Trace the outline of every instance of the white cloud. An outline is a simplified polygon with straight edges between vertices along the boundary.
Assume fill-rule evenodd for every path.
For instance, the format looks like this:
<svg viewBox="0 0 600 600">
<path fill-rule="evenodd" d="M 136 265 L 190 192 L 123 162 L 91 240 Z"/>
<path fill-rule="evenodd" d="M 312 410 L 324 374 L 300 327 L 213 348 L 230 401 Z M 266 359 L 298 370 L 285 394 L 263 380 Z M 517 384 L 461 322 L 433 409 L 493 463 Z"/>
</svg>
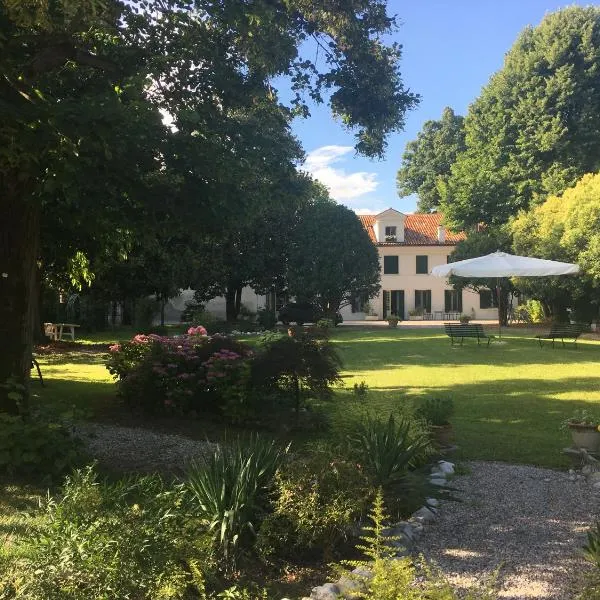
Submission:
<svg viewBox="0 0 600 600">
<path fill-rule="evenodd" d="M 330 145 L 320 147 L 308 153 L 302 168 L 326 186 L 329 190 L 331 197 L 337 201 L 346 203 L 374 191 L 379 185 L 376 173 L 364 171 L 349 173 L 343 168 L 331 165 L 341 162 L 345 156 L 354 150 L 352 146 Z"/>
<path fill-rule="evenodd" d="M 373 209 L 365 208 L 356 208 L 358 209 L 353 209 L 356 214 L 359 215 L 371 215 L 378 214 L 378 212 L 382 212 Z"/>
</svg>

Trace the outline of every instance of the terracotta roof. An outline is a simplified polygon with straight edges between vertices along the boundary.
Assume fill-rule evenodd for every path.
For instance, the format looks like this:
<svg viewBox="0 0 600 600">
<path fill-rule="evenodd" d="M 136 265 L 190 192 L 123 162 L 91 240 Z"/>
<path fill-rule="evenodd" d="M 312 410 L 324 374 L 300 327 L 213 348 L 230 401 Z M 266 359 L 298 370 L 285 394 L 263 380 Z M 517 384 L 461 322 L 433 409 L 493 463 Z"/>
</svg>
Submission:
<svg viewBox="0 0 600 600">
<path fill-rule="evenodd" d="M 460 232 L 456 233 L 446 230 L 446 235 L 444 244 L 440 244 L 437 238 L 437 227 L 442 224 L 442 215 L 439 213 L 431 213 L 427 214 L 407 214 L 405 217 L 405 242 L 383 242 L 378 245 L 454 245 L 458 242 L 466 238 L 465 232 Z M 374 229 L 376 215 L 358 215 L 361 222 L 369 234 L 372 241 L 377 244 Z"/>
</svg>

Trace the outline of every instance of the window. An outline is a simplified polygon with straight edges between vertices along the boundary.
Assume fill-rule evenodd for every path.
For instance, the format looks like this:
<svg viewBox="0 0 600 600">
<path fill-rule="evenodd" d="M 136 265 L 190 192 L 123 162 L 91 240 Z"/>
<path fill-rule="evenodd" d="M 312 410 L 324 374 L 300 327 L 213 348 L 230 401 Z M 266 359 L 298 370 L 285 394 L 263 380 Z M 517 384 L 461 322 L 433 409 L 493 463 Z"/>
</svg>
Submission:
<svg viewBox="0 0 600 600">
<path fill-rule="evenodd" d="M 415 309 L 421 310 L 425 313 L 431 313 L 431 290 L 415 290 Z"/>
<path fill-rule="evenodd" d="M 388 242 L 396 242 L 397 240 L 397 227 L 395 226 L 386 226 L 385 229 L 385 241 Z"/>
<path fill-rule="evenodd" d="M 384 274 L 399 274 L 399 261 L 398 256 L 384 256 Z"/>
<path fill-rule="evenodd" d="M 361 312 L 365 312 L 365 307 L 369 300 L 366 293 L 360 293 L 360 294 L 353 296 L 351 304 L 351 312 L 354 313 Z"/>
<path fill-rule="evenodd" d="M 479 291 L 480 303 L 480 308 L 482 309 L 493 308 L 497 308 L 497 302 L 496 295 L 493 291 L 488 289 L 484 289 Z"/>
<path fill-rule="evenodd" d="M 462 290 L 445 290 L 444 294 L 445 298 L 445 307 L 444 312 L 448 313 L 451 312 L 462 312 Z"/>
<path fill-rule="evenodd" d="M 416 256 L 416 274 L 428 274 L 428 256 Z"/>
</svg>

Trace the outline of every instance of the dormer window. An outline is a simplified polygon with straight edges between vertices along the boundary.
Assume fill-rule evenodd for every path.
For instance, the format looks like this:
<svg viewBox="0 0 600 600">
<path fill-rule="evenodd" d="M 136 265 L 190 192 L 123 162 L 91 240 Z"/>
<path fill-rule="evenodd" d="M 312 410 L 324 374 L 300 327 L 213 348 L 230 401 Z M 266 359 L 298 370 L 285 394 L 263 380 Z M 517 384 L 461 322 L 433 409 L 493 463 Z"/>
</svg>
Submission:
<svg viewBox="0 0 600 600">
<path fill-rule="evenodd" d="M 397 242 L 397 227 L 395 226 L 386 226 L 385 229 L 385 242 Z"/>
</svg>

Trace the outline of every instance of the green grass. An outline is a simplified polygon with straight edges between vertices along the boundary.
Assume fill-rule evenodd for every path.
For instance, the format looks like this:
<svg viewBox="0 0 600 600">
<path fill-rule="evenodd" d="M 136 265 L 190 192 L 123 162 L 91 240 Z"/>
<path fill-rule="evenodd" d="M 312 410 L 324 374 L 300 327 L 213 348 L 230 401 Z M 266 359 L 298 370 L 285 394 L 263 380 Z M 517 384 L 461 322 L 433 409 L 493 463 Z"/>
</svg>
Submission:
<svg viewBox="0 0 600 600">
<path fill-rule="evenodd" d="M 506 334 L 502 343 L 478 346 L 475 340 L 467 339 L 462 346 L 451 347 L 449 339 L 437 330 L 405 330 L 401 328 L 367 331 L 339 330 L 334 340 L 344 360 L 347 391 L 339 394 L 338 401 L 329 406 L 334 428 L 342 431 L 366 410 L 382 415 L 427 397 L 451 397 L 455 404 L 455 414 L 452 420 L 460 449 L 457 458 L 497 460 L 555 467 L 567 466 L 568 462 L 561 454 L 561 449 L 570 443 L 567 435 L 559 431 L 560 423 L 579 408 L 588 408 L 600 414 L 600 343 L 584 340 L 578 342 L 578 349 L 546 346 L 540 348 L 536 340 L 519 332 Z M 367 400 L 360 402 L 355 400 L 350 390 L 354 384 L 364 380 L 369 386 Z"/>
<path fill-rule="evenodd" d="M 561 449 L 569 443 L 567 435 L 559 431 L 560 423 L 577 409 L 588 408 L 600 414 L 600 343 L 585 340 L 579 341 L 577 349 L 545 346 L 541 348 L 532 337 L 519 332 L 505 334 L 504 343 L 478 346 L 475 340 L 465 340 L 463 346 L 451 347 L 448 337 L 433 329 L 389 329 L 361 330 L 338 328 L 333 339 L 344 361 L 345 388 L 338 391 L 334 400 L 322 405 L 332 421 L 332 431 L 311 433 L 310 438 L 343 436 L 351 424 L 368 412 L 384 415 L 431 396 L 453 397 L 456 411 L 452 420 L 460 449 L 456 458 L 495 460 L 558 467 L 567 466 L 568 462 L 561 454 Z M 104 352 L 74 352 L 40 357 L 40 364 L 48 385 L 43 389 L 35 379 L 32 385 L 36 402 L 68 409 L 74 406 L 90 418 L 109 418 L 116 406 L 114 382 L 104 366 Z M 369 386 L 367 398 L 362 401 L 356 400 L 352 392 L 352 385 L 364 380 Z M 214 425 L 198 423 L 198 435 L 215 435 Z M 297 437 L 299 442 L 309 437 L 305 434 Z"/>
</svg>

